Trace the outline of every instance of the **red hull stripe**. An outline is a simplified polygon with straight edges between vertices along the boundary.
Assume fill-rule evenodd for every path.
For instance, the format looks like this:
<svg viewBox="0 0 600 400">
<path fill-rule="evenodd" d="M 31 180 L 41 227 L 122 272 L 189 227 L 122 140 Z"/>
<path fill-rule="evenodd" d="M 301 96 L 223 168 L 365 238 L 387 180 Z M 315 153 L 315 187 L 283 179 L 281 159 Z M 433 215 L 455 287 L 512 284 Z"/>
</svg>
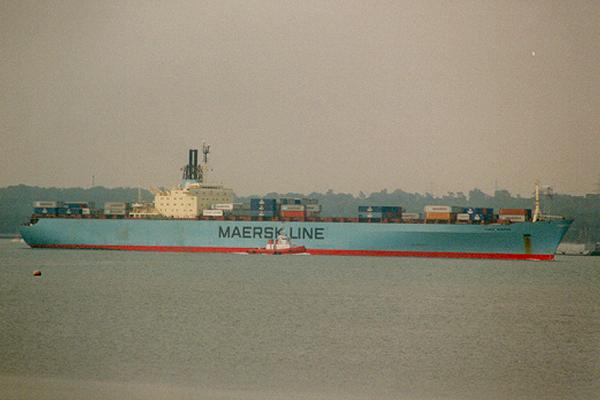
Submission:
<svg viewBox="0 0 600 400">
<path fill-rule="evenodd" d="M 307 249 L 306 252 L 313 255 L 332 255 L 355 256 L 382 256 L 443 258 L 497 259 L 520 260 L 554 260 L 554 254 L 523 254 L 489 253 L 449 252 L 407 251 L 365 250 L 312 249 Z M 179 246 L 147 246 L 125 245 L 97 245 L 75 244 L 48 244 L 46 245 L 33 245 L 30 247 L 42 248 L 83 249 L 119 250 L 138 251 L 169 252 L 194 252 L 217 253 L 227 253 L 246 252 L 254 248 L 234 247 L 201 247 Z"/>
</svg>

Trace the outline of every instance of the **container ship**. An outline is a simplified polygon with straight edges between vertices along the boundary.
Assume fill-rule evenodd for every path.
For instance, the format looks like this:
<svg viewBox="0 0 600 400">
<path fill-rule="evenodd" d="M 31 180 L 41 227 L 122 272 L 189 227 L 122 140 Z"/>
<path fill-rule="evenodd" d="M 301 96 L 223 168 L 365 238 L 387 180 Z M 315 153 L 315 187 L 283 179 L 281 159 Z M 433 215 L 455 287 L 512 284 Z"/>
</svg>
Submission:
<svg viewBox="0 0 600 400">
<path fill-rule="evenodd" d="M 321 217 L 321 206 L 315 199 L 299 198 L 252 198 L 249 204 L 234 203 L 233 190 L 207 181 L 209 146 L 202 144 L 203 161 L 198 162 L 198 150 L 190 149 L 188 162 L 183 168 L 182 182 L 171 190 L 153 189 L 154 201 L 146 203 L 109 202 L 101 209 L 86 201 L 36 201 L 30 221 L 19 229 L 26 244 L 34 248 L 91 249 L 177 252 L 214 252 L 247 253 L 284 234 L 306 249 L 306 253 L 316 255 L 385 256 L 541 260 L 553 260 L 558 246 L 573 220 L 541 214 L 539 191 L 536 186 L 535 207 L 533 212 L 529 209 L 499 209 L 497 213 L 492 208 L 437 205 L 426 206 L 423 213 L 408 213 L 399 205 L 359 205 L 356 217 Z"/>
</svg>

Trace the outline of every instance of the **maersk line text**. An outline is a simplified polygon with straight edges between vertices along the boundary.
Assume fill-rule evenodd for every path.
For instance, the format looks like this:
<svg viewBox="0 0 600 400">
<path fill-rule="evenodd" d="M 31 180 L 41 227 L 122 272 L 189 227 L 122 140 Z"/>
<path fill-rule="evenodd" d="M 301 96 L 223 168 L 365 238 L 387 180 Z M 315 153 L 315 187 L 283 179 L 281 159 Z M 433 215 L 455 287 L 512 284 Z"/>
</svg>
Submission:
<svg viewBox="0 0 600 400">
<path fill-rule="evenodd" d="M 218 238 L 233 238 L 256 239 L 274 239 L 285 232 L 291 239 L 312 239 L 321 240 L 325 239 L 323 227 L 289 227 L 288 229 L 273 227 L 249 226 L 233 226 L 235 227 L 229 226 L 224 227 L 219 225 Z"/>
</svg>

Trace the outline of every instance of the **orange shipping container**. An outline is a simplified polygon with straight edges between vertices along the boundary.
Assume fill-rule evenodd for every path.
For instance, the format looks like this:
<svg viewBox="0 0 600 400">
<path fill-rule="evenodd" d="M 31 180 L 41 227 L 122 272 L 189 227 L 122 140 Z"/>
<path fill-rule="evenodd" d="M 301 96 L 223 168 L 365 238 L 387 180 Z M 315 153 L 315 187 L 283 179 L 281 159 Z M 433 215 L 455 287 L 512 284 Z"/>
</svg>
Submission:
<svg viewBox="0 0 600 400">
<path fill-rule="evenodd" d="M 429 212 L 427 213 L 426 214 L 426 219 L 431 220 L 451 220 L 453 219 L 455 214 L 451 213 L 441 212 Z"/>
<path fill-rule="evenodd" d="M 305 215 L 304 211 L 283 211 L 282 209 L 281 213 L 281 217 L 288 218 L 303 218 Z"/>
</svg>

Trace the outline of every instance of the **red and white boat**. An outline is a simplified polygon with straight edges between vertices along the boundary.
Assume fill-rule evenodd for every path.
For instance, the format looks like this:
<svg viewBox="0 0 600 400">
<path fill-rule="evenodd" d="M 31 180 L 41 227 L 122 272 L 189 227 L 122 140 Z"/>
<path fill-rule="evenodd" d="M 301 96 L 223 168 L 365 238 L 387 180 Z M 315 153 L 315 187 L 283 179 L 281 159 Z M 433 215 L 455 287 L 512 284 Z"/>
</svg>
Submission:
<svg viewBox="0 0 600 400">
<path fill-rule="evenodd" d="M 276 240 L 269 240 L 264 248 L 260 248 L 252 249 L 247 252 L 250 254 L 257 254 L 276 255 L 297 254 L 306 252 L 305 246 L 293 246 L 289 237 L 285 235 L 279 235 Z"/>
</svg>

